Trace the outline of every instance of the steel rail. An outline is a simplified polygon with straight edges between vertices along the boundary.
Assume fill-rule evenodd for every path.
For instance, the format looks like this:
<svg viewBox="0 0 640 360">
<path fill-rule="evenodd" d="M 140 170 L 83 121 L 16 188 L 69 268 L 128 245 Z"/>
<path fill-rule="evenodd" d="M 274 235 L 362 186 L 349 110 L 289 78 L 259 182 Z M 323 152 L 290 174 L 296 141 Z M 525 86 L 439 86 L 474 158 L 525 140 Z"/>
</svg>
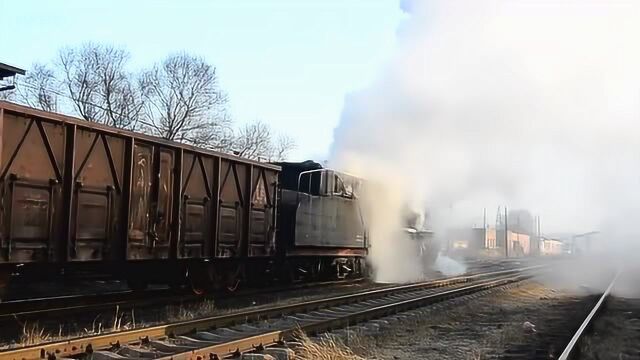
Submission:
<svg viewBox="0 0 640 360">
<path fill-rule="evenodd" d="M 186 360 L 214 358 L 217 356 L 221 358 L 234 354 L 247 352 L 284 343 L 284 341 L 293 337 L 300 331 L 314 334 L 346 327 L 369 320 L 394 314 L 403 311 L 461 296 L 523 280 L 530 276 L 516 275 L 511 277 L 497 280 L 493 280 L 460 288 L 423 296 L 367 309 L 331 319 L 321 320 L 307 324 L 302 324 L 283 330 L 274 331 L 252 336 L 237 340 L 209 346 L 166 356 L 158 359 L 165 360 Z"/>
<path fill-rule="evenodd" d="M 159 289 L 150 289 L 139 292 L 128 290 L 86 294 L 66 295 L 29 299 L 19 299 L 0 302 L 0 321 L 7 318 L 12 319 L 16 317 L 58 313 L 112 307 L 118 305 L 139 305 L 170 304 L 196 300 L 204 298 L 197 295 L 188 294 L 165 288 Z M 335 286 L 356 284 L 362 282 L 364 278 L 355 278 L 353 279 L 305 283 L 266 289 L 255 289 L 227 294 L 215 299 L 226 300 L 229 296 L 240 297 L 272 293 L 278 291 L 290 291 L 316 287 Z M 213 296 L 204 296 L 208 298 Z"/>
<path fill-rule="evenodd" d="M 621 272 L 617 272 L 613 279 L 598 301 L 573 336 L 559 357 L 558 360 L 566 360 L 570 359 L 575 355 L 578 348 L 579 341 L 581 340 L 586 331 L 592 324 L 594 320 L 600 312 L 603 307 L 603 305 L 610 294 L 613 287 L 620 273 Z"/>
<path fill-rule="evenodd" d="M 190 296 L 186 294 L 179 295 L 174 291 L 167 289 L 151 289 L 140 292 L 135 292 L 131 290 L 100 292 L 92 293 L 68 295 L 27 299 L 21 299 L 5 301 L 0 303 L 0 320 L 7 317 L 12 318 L 16 316 L 44 313 L 50 314 L 54 312 L 69 310 L 84 309 L 95 307 L 105 307 L 140 301 L 156 301 L 161 297 L 166 298 L 170 297 L 180 300 L 187 300 Z"/>
<path fill-rule="evenodd" d="M 118 305 L 151 305 L 163 302 L 170 303 L 197 300 L 198 296 L 184 293 L 166 288 L 157 288 L 136 292 L 129 290 L 112 290 L 101 292 L 95 292 L 83 294 L 73 294 L 31 298 L 13 299 L 0 302 L 0 321 L 22 316 L 33 316 L 46 313 L 48 315 L 59 313 L 100 308 L 106 308 Z M 324 286 L 345 285 L 353 284 L 363 281 L 363 278 L 334 281 L 311 282 L 265 289 L 254 289 L 232 293 L 231 296 L 247 296 L 278 291 L 285 291 Z M 502 264 L 500 263 L 489 263 L 478 260 L 473 264 L 468 264 L 475 269 L 478 276 L 483 274 L 477 270 L 485 270 Z M 229 297 L 223 295 L 223 299 Z"/>
<path fill-rule="evenodd" d="M 158 338 L 167 337 L 207 330 L 213 327 L 222 327 L 235 325 L 239 323 L 271 318 L 288 314 L 313 311 L 320 308 L 348 304 L 382 297 L 393 294 L 453 285 L 486 278 L 522 274 L 530 270 L 539 270 L 544 266 L 531 266 L 523 268 L 506 270 L 407 285 L 396 286 L 344 295 L 324 299 L 308 301 L 289 305 L 284 305 L 192 320 L 157 326 L 87 337 L 82 337 L 61 341 L 47 343 L 0 352 L 0 360 L 8 359 L 12 360 L 39 359 L 49 358 L 53 355 L 57 357 L 68 357 L 76 354 L 91 352 L 95 349 L 108 348 L 115 344 L 139 343 L 143 338 Z M 281 340 L 289 333 L 280 331 L 258 335 L 246 338 L 241 342 L 236 341 L 215 345 L 215 352 L 225 353 L 222 349 L 226 346 L 244 349 L 249 342 L 254 345 L 263 344 L 270 344 Z M 451 296 L 486 284 L 468 286 L 461 289 L 447 291 L 440 293 L 439 298 Z M 494 279 L 490 282 L 502 281 Z"/>
</svg>

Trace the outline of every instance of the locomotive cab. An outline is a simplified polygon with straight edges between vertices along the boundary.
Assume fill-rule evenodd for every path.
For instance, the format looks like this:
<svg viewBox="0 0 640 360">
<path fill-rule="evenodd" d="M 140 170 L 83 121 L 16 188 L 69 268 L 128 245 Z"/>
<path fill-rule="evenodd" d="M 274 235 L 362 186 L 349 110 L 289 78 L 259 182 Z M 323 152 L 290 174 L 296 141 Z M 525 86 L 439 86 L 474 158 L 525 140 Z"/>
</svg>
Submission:
<svg viewBox="0 0 640 360">
<path fill-rule="evenodd" d="M 288 258 L 295 258 L 301 272 L 316 272 L 323 268 L 333 268 L 339 278 L 363 272 L 367 246 L 365 224 L 358 196 L 362 183 L 359 178 L 335 170 L 323 168 L 319 163 L 308 161 L 301 163 L 280 163 L 282 170 L 279 181 L 281 186 L 279 207 L 278 242 Z"/>
</svg>

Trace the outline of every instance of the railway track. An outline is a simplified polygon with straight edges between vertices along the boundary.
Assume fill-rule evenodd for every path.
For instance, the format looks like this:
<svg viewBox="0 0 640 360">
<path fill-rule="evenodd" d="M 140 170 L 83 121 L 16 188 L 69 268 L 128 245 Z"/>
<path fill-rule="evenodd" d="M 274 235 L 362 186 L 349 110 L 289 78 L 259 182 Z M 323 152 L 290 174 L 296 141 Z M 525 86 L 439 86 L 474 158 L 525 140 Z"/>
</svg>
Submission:
<svg viewBox="0 0 640 360">
<path fill-rule="evenodd" d="M 228 293 L 218 293 L 202 296 L 166 289 L 154 289 L 138 292 L 127 291 L 30 299 L 26 301 L 16 301 L 0 304 L 0 349 L 26 343 L 32 342 L 34 334 L 37 338 L 52 336 L 56 338 L 64 338 L 81 333 L 103 333 L 105 328 L 112 330 L 136 327 L 136 322 L 149 326 L 164 323 L 170 320 L 189 319 L 223 312 L 227 309 L 252 308 L 264 306 L 283 299 L 325 296 L 329 294 L 352 292 L 379 286 L 360 278 L 338 281 L 305 283 L 266 288 L 258 288 Z"/>
<path fill-rule="evenodd" d="M 609 283 L 600 284 L 606 286 L 606 290 L 599 293 L 588 292 L 588 294 L 578 295 L 566 295 L 559 301 L 542 310 L 538 309 L 538 313 L 528 313 L 529 318 L 537 319 L 533 322 L 541 325 L 538 330 L 529 330 L 529 335 L 509 345 L 503 351 L 490 353 L 492 357 L 504 359 L 581 359 L 582 343 L 595 322 L 603 311 L 613 289 L 618 275 L 616 275 Z"/>
<path fill-rule="evenodd" d="M 618 360 L 640 359 L 640 343 L 638 340 L 640 337 L 640 299 L 637 297 L 628 297 L 612 296 L 607 300 L 606 307 L 594 323 L 589 333 L 580 342 L 578 352 L 580 359 L 589 360 L 605 359 L 614 358 Z"/>
<path fill-rule="evenodd" d="M 605 304 L 609 297 L 619 275 L 619 272 L 614 278 L 600 297 L 579 327 L 573 335 L 571 339 L 559 357 L 560 360 L 566 360 L 576 358 L 579 352 L 579 344 L 586 334 L 588 329 L 591 328 L 596 319 L 605 307 Z"/>
<path fill-rule="evenodd" d="M 513 283 L 533 276 L 532 272 L 542 270 L 542 266 L 529 267 L 406 285 L 389 287 L 329 298 L 236 313 L 151 327 L 55 342 L 1 352 L 0 359 L 22 360 L 63 358 L 89 353 L 95 358 L 113 359 L 131 358 L 213 359 L 241 353 L 259 351 L 274 345 L 282 346 L 299 331 L 315 334 L 349 326 L 437 302 Z M 280 347 L 271 351 L 285 351 Z"/>
<path fill-rule="evenodd" d="M 98 291 L 90 293 L 16 299 L 0 302 L 0 322 L 17 318 L 24 320 L 41 316 L 63 315 L 105 309 L 111 309 L 118 305 L 124 309 L 136 306 L 151 306 L 155 304 L 174 304 L 200 300 L 203 297 L 165 288 L 156 288 L 143 291 L 120 290 Z M 216 299 L 224 299 L 230 296 L 239 297 L 278 292 L 290 291 L 315 287 L 322 287 L 355 284 L 363 281 L 363 279 L 350 279 L 341 281 L 316 282 L 247 290 L 226 294 L 222 293 L 214 294 Z M 498 262 L 476 261 L 468 265 L 468 275 L 507 269 L 512 265 L 506 262 Z"/>
<path fill-rule="evenodd" d="M 635 280 L 632 275 L 619 272 L 614 278 L 593 307 L 571 339 L 560 356 L 560 360 L 579 359 L 594 359 L 613 358 L 622 360 L 627 359 L 640 359 L 640 346 L 638 339 L 640 332 L 640 300 L 632 297 L 620 297 L 611 295 L 618 283 L 635 284 Z"/>
<path fill-rule="evenodd" d="M 120 291 L 100 292 L 88 294 L 68 295 L 27 299 L 13 300 L 0 303 L 0 322 L 7 318 L 11 318 L 27 316 L 35 317 L 45 314 L 49 316 L 58 313 L 66 313 L 111 308 L 115 306 L 148 306 L 156 304 L 169 304 L 200 300 L 204 297 L 166 288 L 159 288 L 140 291 L 134 291 L 128 290 Z M 337 281 L 314 282 L 275 287 L 254 289 L 229 293 L 214 294 L 217 299 L 224 299 L 231 296 L 240 297 L 282 291 L 290 291 L 316 287 L 323 287 L 356 284 L 365 281 L 362 277 Z"/>
</svg>

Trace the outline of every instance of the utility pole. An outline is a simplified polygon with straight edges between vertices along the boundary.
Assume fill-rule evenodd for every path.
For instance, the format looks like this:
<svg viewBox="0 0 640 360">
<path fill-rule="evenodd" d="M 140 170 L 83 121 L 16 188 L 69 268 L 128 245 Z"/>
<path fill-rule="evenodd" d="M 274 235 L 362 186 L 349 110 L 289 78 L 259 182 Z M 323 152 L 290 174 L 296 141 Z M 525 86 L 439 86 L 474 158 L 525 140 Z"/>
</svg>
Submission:
<svg viewBox="0 0 640 360">
<path fill-rule="evenodd" d="M 509 256 L 509 251 L 508 232 L 508 225 L 507 212 L 507 208 L 505 205 L 504 222 L 504 227 L 505 247 L 505 257 L 508 258 Z"/>
<path fill-rule="evenodd" d="M 488 247 L 487 240 L 487 227 L 486 212 L 486 208 L 484 208 L 483 211 L 483 223 L 484 241 L 484 246 L 485 248 Z"/>
<path fill-rule="evenodd" d="M 540 252 L 540 248 L 542 244 L 541 231 L 541 222 L 539 214 L 537 217 L 537 239 L 538 237 L 537 246 L 538 247 L 537 251 L 538 255 Z"/>
</svg>

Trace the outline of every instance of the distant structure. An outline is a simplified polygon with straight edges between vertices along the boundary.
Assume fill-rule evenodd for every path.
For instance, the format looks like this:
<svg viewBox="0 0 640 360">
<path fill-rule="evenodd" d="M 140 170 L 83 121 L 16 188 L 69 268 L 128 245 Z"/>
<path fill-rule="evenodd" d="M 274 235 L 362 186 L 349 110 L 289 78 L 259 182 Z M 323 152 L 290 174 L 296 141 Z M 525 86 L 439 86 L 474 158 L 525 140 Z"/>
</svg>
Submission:
<svg viewBox="0 0 640 360">
<path fill-rule="evenodd" d="M 597 242 L 600 235 L 599 231 L 594 231 L 581 234 L 573 235 L 569 244 L 567 244 L 569 247 L 569 254 L 583 254 L 590 253 L 593 249 Z"/>
<path fill-rule="evenodd" d="M 534 218 L 528 210 L 510 210 L 508 214 L 508 226 L 509 230 L 522 234 L 533 235 L 535 234 L 535 222 Z"/>
<path fill-rule="evenodd" d="M 545 256 L 552 256 L 561 255 L 563 252 L 564 243 L 561 240 L 552 238 L 544 237 L 540 237 L 540 255 Z"/>
<path fill-rule="evenodd" d="M 528 210 L 521 209 L 519 210 L 510 210 L 508 216 L 508 227 L 510 231 L 528 236 L 530 244 L 530 255 L 538 255 L 540 247 L 538 230 L 537 225 L 538 218 L 537 220 Z"/>
<path fill-rule="evenodd" d="M 508 239 L 508 252 L 504 252 L 503 256 L 508 254 L 509 257 L 513 256 L 515 257 L 533 255 L 538 255 L 539 248 L 536 219 L 531 214 L 528 210 L 521 209 L 511 210 L 507 212 L 506 220 L 499 206 L 496 221 L 496 225 L 494 230 L 488 229 L 486 237 L 486 248 L 504 249 L 505 245 L 505 239 Z M 505 226 L 507 230 L 507 235 L 505 238 Z"/>
<path fill-rule="evenodd" d="M 8 85 L 0 86 L 0 91 L 6 91 L 15 89 L 15 75 L 25 75 L 25 70 L 15 67 L 2 63 L 0 63 L 0 80 L 4 80 L 6 78 L 14 78 L 12 83 Z"/>
</svg>

